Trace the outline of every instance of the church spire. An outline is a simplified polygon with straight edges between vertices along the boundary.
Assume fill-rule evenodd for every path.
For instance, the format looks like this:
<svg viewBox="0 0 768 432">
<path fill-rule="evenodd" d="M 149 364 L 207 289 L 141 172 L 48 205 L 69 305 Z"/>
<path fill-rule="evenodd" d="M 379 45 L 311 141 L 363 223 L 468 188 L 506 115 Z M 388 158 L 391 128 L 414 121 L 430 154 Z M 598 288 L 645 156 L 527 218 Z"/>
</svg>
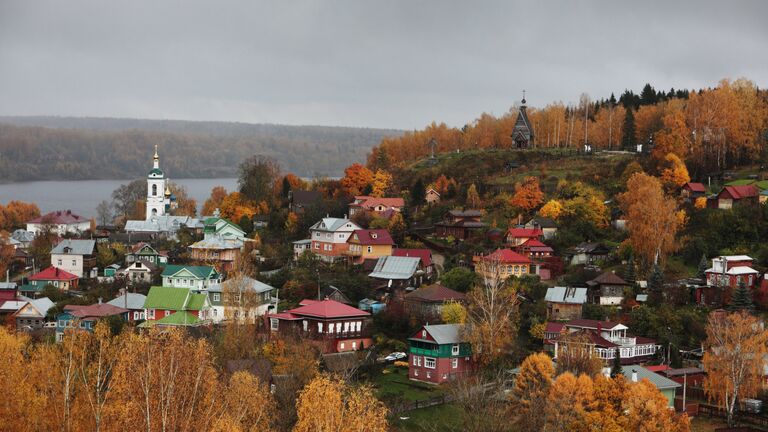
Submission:
<svg viewBox="0 0 768 432">
<path fill-rule="evenodd" d="M 525 94 L 526 92 L 525 90 L 521 91 L 523 92 L 523 97 L 521 101 L 521 105 L 524 107 L 526 104 Z"/>
<path fill-rule="evenodd" d="M 158 147 L 159 146 L 155 145 L 155 150 L 153 158 L 153 167 L 154 169 L 158 169 L 159 167 L 159 162 Z"/>
</svg>

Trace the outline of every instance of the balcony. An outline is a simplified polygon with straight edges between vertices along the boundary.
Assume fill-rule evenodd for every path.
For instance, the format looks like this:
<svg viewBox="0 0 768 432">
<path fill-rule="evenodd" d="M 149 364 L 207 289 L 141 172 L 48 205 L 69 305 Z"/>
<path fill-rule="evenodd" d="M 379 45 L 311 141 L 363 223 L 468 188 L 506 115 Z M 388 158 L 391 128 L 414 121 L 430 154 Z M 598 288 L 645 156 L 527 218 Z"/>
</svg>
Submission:
<svg viewBox="0 0 768 432">
<path fill-rule="evenodd" d="M 612 338 L 608 338 L 606 339 L 618 345 L 625 346 L 631 346 L 636 345 L 636 338 L 634 337 L 616 337 Z"/>
</svg>

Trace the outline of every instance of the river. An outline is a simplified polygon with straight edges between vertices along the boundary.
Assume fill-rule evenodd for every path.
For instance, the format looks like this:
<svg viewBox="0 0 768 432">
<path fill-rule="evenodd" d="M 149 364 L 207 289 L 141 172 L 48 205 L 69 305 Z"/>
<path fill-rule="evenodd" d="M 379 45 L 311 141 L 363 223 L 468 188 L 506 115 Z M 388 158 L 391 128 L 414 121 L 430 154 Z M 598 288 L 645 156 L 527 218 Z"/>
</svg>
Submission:
<svg viewBox="0 0 768 432">
<path fill-rule="evenodd" d="M 18 200 L 37 204 L 43 214 L 56 210 L 71 210 L 75 213 L 88 218 L 96 216 L 96 206 L 103 200 L 111 201 L 111 193 L 122 184 L 127 184 L 132 180 L 81 180 L 79 181 L 40 181 L 0 184 L 0 204 L 4 205 L 10 200 Z M 234 178 L 195 179 L 182 179 L 174 178 L 173 182 L 186 187 L 189 196 L 197 201 L 199 212 L 203 203 L 209 196 L 212 188 L 216 186 L 223 186 L 229 191 L 235 190 L 238 180 Z"/>
</svg>

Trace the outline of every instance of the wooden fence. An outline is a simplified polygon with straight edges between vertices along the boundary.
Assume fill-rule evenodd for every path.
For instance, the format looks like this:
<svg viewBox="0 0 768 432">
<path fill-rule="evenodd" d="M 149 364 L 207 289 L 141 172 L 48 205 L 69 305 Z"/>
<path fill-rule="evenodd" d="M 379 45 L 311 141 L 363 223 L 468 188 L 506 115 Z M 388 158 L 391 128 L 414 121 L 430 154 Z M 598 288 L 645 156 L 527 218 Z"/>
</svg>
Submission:
<svg viewBox="0 0 768 432">
<path fill-rule="evenodd" d="M 742 424 L 746 424 L 763 428 L 768 428 L 768 417 L 762 415 L 743 412 L 737 412 L 735 415 L 736 422 Z M 710 417 L 727 418 L 727 412 L 722 408 L 717 406 L 701 403 L 699 406 L 699 415 L 706 415 Z"/>
<path fill-rule="evenodd" d="M 452 396 L 446 395 L 438 396 L 429 399 L 400 404 L 396 406 L 391 409 L 391 414 L 397 414 L 417 409 L 426 408 L 443 404 L 448 403 L 454 400 Z"/>
</svg>

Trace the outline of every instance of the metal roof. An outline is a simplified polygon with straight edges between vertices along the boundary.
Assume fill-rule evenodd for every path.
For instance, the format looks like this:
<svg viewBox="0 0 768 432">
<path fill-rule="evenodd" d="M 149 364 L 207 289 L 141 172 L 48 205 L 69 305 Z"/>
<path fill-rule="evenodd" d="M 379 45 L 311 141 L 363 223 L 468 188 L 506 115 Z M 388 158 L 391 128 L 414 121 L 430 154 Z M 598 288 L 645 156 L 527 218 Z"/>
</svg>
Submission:
<svg viewBox="0 0 768 432">
<path fill-rule="evenodd" d="M 144 304 L 146 300 L 146 296 L 142 294 L 134 293 L 127 293 L 127 304 L 126 301 L 125 295 L 118 297 L 106 303 L 110 305 L 133 310 L 140 309 L 144 309 Z"/>
<path fill-rule="evenodd" d="M 653 372 L 639 365 L 623 365 L 622 369 L 624 377 L 628 380 L 632 380 L 633 372 L 637 372 L 637 380 L 647 379 L 659 389 L 661 390 L 666 389 L 671 389 L 680 387 L 682 385 L 659 374 Z"/>
<path fill-rule="evenodd" d="M 408 257 L 386 256 L 379 258 L 373 271 L 369 276 L 373 278 L 391 280 L 406 280 L 412 278 L 417 269 L 421 259 L 416 257 Z"/>
<path fill-rule="evenodd" d="M 463 342 L 461 332 L 464 326 L 460 324 L 441 324 L 439 325 L 425 325 L 423 328 L 432 338 L 438 345 L 449 344 L 453 344 Z M 420 337 L 422 329 L 408 340 L 427 340 Z"/>
<path fill-rule="evenodd" d="M 587 297 L 587 288 L 565 287 L 551 287 L 546 291 L 545 301 L 550 302 L 573 304 L 582 304 L 586 303 Z"/>
<path fill-rule="evenodd" d="M 62 241 L 51 250 L 51 254 L 85 255 L 92 255 L 94 252 L 96 240 L 80 240 L 66 239 Z"/>
</svg>

